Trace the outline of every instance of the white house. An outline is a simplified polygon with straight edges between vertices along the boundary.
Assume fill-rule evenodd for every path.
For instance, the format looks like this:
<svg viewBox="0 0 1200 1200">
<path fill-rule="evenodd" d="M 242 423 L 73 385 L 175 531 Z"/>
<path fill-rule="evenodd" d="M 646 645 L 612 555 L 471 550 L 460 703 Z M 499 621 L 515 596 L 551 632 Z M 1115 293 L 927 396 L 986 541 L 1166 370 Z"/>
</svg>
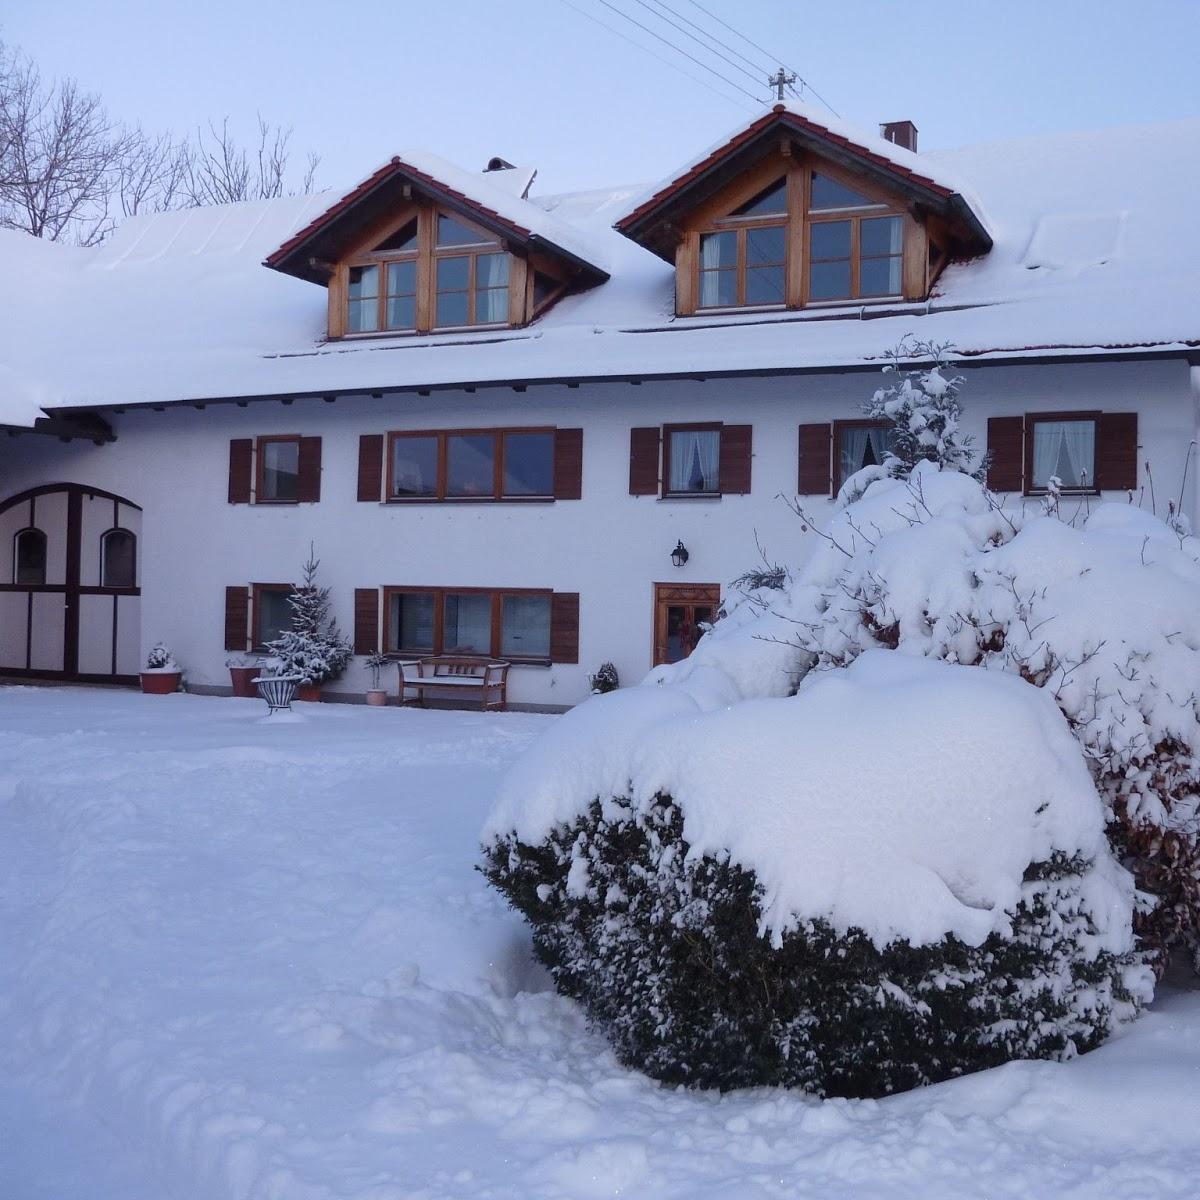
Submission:
<svg viewBox="0 0 1200 1200">
<path fill-rule="evenodd" d="M 1195 451 L 1200 403 L 1200 245 L 1192 213 L 1200 177 L 1200 121 L 1015 141 L 922 155 L 907 121 L 872 136 L 798 104 L 778 104 L 649 188 L 540 196 L 532 173 L 497 159 L 475 174 L 423 153 L 401 153 L 340 199 L 327 194 L 132 217 L 100 248 L 68 248 L 1 231 L 0 464 L 0 675 L 129 681 L 149 644 L 168 642 L 197 690 L 228 688 L 227 656 L 262 645 L 287 616 L 282 601 L 312 543 L 359 655 L 380 648 L 399 657 L 464 649 L 510 659 L 509 701 L 556 708 L 583 698 L 589 672 L 610 659 L 626 681 L 687 650 L 699 622 L 714 615 L 723 585 L 757 560 L 756 538 L 779 561 L 804 554 L 804 534 L 780 497 L 796 497 L 819 519 L 843 477 L 883 452 L 882 431 L 860 419 L 886 352 L 906 336 L 951 345 L 966 382 L 967 427 L 991 453 L 994 490 L 1036 496 L 1053 473 L 1083 499 L 1103 491 L 1200 518 Z M 328 692 L 360 695 L 367 683 L 360 659 Z"/>
</svg>

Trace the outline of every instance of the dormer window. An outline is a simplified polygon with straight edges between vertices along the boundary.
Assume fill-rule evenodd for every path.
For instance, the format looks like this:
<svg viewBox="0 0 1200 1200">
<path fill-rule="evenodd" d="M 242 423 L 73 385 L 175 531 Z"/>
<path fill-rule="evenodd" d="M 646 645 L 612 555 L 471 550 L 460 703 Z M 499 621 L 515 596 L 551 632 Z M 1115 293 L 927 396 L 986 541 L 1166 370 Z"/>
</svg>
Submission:
<svg viewBox="0 0 1200 1200">
<path fill-rule="evenodd" d="M 770 310 L 926 299 L 947 262 L 989 252 L 993 242 L 980 214 L 935 164 L 918 158 L 911 147 L 897 149 L 898 142 L 831 128 L 803 104 L 781 102 L 651 192 L 615 224 L 616 230 L 676 268 L 676 314 L 683 316 L 750 309 Z"/>
<path fill-rule="evenodd" d="M 608 279 L 608 273 L 586 247 L 587 237 L 526 197 L 535 172 L 494 160 L 479 180 L 427 154 L 394 157 L 280 246 L 264 262 L 268 267 L 328 288 L 328 337 L 339 338 L 520 326 L 541 316 L 561 297 L 586 290 Z M 503 180 L 484 177 L 503 173 Z"/>
<path fill-rule="evenodd" d="M 744 308 L 778 308 L 902 297 L 903 293 L 905 215 L 885 197 L 865 191 L 823 168 L 780 164 L 780 173 L 765 184 L 734 184 L 725 190 L 728 199 L 686 236 L 678 259 L 680 311 Z M 681 276 L 694 273 L 694 283 Z"/>
<path fill-rule="evenodd" d="M 354 256 L 346 267 L 344 332 L 348 334 L 424 331 L 510 323 L 510 282 L 513 276 L 512 257 L 494 236 L 456 216 L 436 210 L 425 210 L 405 219 L 367 251 Z"/>
</svg>

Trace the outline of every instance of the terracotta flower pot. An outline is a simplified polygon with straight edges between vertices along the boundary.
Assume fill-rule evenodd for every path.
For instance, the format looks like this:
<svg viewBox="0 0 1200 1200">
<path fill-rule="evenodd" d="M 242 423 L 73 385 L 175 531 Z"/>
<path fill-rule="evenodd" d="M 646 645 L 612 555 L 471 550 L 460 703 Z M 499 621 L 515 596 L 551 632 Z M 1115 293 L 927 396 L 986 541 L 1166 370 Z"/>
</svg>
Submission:
<svg viewBox="0 0 1200 1200">
<path fill-rule="evenodd" d="M 300 685 L 297 692 L 297 699 L 301 701 L 315 702 L 319 702 L 321 698 L 321 689 L 320 684 L 312 683 Z"/>
<path fill-rule="evenodd" d="M 181 671 L 145 671 L 140 673 L 140 679 L 141 689 L 144 694 L 159 695 L 171 694 L 179 690 L 182 675 Z"/>
<path fill-rule="evenodd" d="M 251 698 L 257 698 L 258 694 L 256 686 L 252 681 L 260 674 L 261 669 L 255 666 L 243 667 L 231 667 L 230 672 L 234 697 Z"/>
<path fill-rule="evenodd" d="M 366 692 L 366 704 L 373 706 L 384 706 L 387 704 L 388 694 L 386 690 L 382 689 L 371 689 Z"/>
</svg>

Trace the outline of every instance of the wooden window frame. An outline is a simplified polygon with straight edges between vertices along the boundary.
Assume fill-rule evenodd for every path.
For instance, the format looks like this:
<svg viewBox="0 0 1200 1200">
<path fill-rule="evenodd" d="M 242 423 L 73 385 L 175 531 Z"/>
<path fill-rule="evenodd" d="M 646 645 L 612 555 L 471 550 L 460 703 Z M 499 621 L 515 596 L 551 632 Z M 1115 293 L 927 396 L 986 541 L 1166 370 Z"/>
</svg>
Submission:
<svg viewBox="0 0 1200 1200">
<path fill-rule="evenodd" d="M 300 480 L 300 446 L 302 435 L 296 434 L 265 435 L 255 438 L 254 504 L 293 506 L 299 504 Z M 297 449 L 297 499 L 282 499 L 264 497 L 265 467 L 265 457 L 264 448 L 268 443 L 295 442 Z"/>
<path fill-rule="evenodd" d="M 359 247 L 336 266 L 330 287 L 329 337 L 341 339 L 396 337 L 471 329 L 487 330 L 509 328 L 522 323 L 530 310 L 531 270 L 526 270 L 525 260 L 514 254 L 504 239 L 483 229 L 475 221 L 436 204 L 413 204 L 385 224 L 375 226 L 365 240 L 366 248 Z M 437 265 L 442 258 L 468 257 L 468 323 L 441 326 L 437 322 Z M 482 254 L 504 254 L 508 259 L 507 306 L 504 320 L 480 322 L 475 320 L 477 301 L 477 257 Z M 406 261 L 416 262 L 414 325 L 394 328 L 387 325 L 388 265 Z M 349 273 L 352 268 L 378 267 L 379 279 L 375 330 L 349 330 Z M 437 246 L 438 216 L 447 217 L 478 234 L 480 241 L 452 246 Z M 415 219 L 417 223 L 417 248 L 403 251 L 380 251 L 369 248 L 380 244 Z"/>
<path fill-rule="evenodd" d="M 714 223 L 714 227 L 700 232 L 696 285 L 697 311 L 706 313 L 745 309 L 757 311 L 786 308 L 787 272 L 787 246 L 789 225 L 786 213 L 757 216 L 730 218 Z M 756 264 L 760 267 L 780 265 L 783 269 L 785 296 L 784 302 L 750 303 L 746 300 L 747 255 L 746 249 L 749 231 L 779 227 L 784 233 L 784 258 L 778 263 Z M 736 266 L 706 271 L 702 264 L 704 237 L 727 232 L 735 233 L 737 240 Z M 710 273 L 733 273 L 736 280 L 736 301 L 732 304 L 703 305 L 702 298 L 704 276 Z"/>
<path fill-rule="evenodd" d="M 736 312 L 866 305 L 914 301 L 927 296 L 932 280 L 944 265 L 944 257 L 929 263 L 927 231 L 895 197 L 823 160 L 789 147 L 750 171 L 706 203 L 686 223 L 677 254 L 677 315 L 686 316 Z M 861 295 L 861 221 L 896 217 L 901 221 L 900 290 L 890 295 Z M 784 303 L 745 304 L 746 234 L 751 229 L 782 225 L 785 230 Z M 810 277 L 812 227 L 818 223 L 850 221 L 850 295 L 844 298 L 812 299 Z M 707 306 L 701 304 L 702 263 L 701 241 L 706 234 L 738 230 L 737 303 Z M 855 190 L 872 199 L 870 204 L 810 211 L 813 173 L 820 174 Z M 786 179 L 787 212 L 738 217 L 731 213 L 778 178 Z M 893 255 L 869 255 L 873 259 Z"/>
<path fill-rule="evenodd" d="M 660 495 L 662 499 L 721 499 L 720 476 L 721 433 L 724 422 L 666 423 L 661 428 L 661 482 Z M 717 432 L 718 437 L 717 486 L 716 490 L 694 491 L 670 491 L 670 469 L 671 465 L 670 450 L 672 435 L 677 432 L 701 432 L 703 431 Z"/>
<path fill-rule="evenodd" d="M 38 527 L 30 525 L 18 530 L 13 534 L 12 565 L 12 575 L 14 588 L 26 587 L 33 588 L 45 587 L 48 565 L 49 538 L 46 532 Z M 21 582 L 18 578 L 20 564 L 19 557 L 21 541 L 25 535 L 31 533 L 39 535 L 42 546 L 42 573 L 41 580 L 36 583 Z"/>
<path fill-rule="evenodd" d="M 261 636 L 262 632 L 261 625 L 262 610 L 261 597 L 263 593 L 283 593 L 289 596 L 295 589 L 292 583 L 252 583 L 250 587 L 251 593 L 250 622 L 249 639 L 251 652 L 265 653 L 266 647 L 265 641 Z"/>
<path fill-rule="evenodd" d="M 1047 489 L 1043 487 L 1035 487 L 1033 481 L 1035 424 L 1054 421 L 1092 421 L 1094 430 L 1093 443 L 1093 461 L 1090 475 L 1092 482 L 1090 486 L 1083 488 L 1062 488 L 1062 494 L 1073 496 L 1100 496 L 1102 491 L 1095 485 L 1097 464 L 1101 453 L 1101 410 L 1080 410 L 1075 411 L 1037 412 L 1025 414 L 1023 429 L 1023 458 L 1022 469 L 1024 484 L 1023 494 L 1032 497 L 1046 495 Z"/>
<path fill-rule="evenodd" d="M 105 594 L 112 593 L 124 593 L 137 588 L 137 569 L 138 539 L 136 533 L 124 526 L 113 526 L 101 534 L 100 541 L 100 559 L 98 576 L 101 588 Z M 119 533 L 127 534 L 133 541 L 133 579 L 129 584 L 111 585 L 105 581 L 105 551 L 108 540 L 112 535 Z"/>
<path fill-rule="evenodd" d="M 831 496 L 836 497 L 849 476 L 843 475 L 842 464 L 842 440 L 843 430 L 854 428 L 877 428 L 887 431 L 888 421 L 868 418 L 855 418 L 856 419 L 833 420 L 832 425 L 831 460 L 832 486 Z"/>
<path fill-rule="evenodd" d="M 449 429 L 392 431 L 387 435 L 386 446 L 385 501 L 394 504 L 465 503 L 546 503 L 554 501 L 554 474 L 557 449 L 556 440 L 557 426 L 530 426 L 469 429 Z M 552 488 L 547 494 L 527 495 L 506 495 L 503 491 L 507 437 L 515 434 L 545 434 L 551 437 L 550 483 Z M 491 436 L 495 439 L 493 455 L 493 493 L 489 496 L 461 496 L 448 494 L 448 439 L 456 436 Z M 436 496 L 398 496 L 394 494 L 394 448 L 397 441 L 406 438 L 438 438 Z"/>
<path fill-rule="evenodd" d="M 468 244 L 452 247 L 435 247 L 433 254 L 432 281 L 432 330 L 445 331 L 480 328 L 484 329 L 508 327 L 509 322 L 507 318 L 503 321 L 480 321 L 476 320 L 477 304 L 480 290 L 477 285 L 477 261 L 480 256 L 505 255 L 509 262 L 509 276 L 504 288 L 506 295 L 506 314 L 510 308 L 513 273 L 512 268 L 512 255 L 507 253 L 497 240 L 484 244 Z M 438 267 L 441 261 L 452 258 L 468 258 L 468 283 L 465 289 L 439 289 L 437 281 Z M 464 323 L 441 325 L 437 324 L 437 303 L 441 295 L 456 295 L 466 293 L 469 319 Z M 484 288 L 484 291 L 500 289 Z"/>
<path fill-rule="evenodd" d="M 490 645 L 487 653 L 489 657 L 510 662 L 516 665 L 550 666 L 552 662 L 551 653 L 544 656 L 518 656 L 501 654 L 503 599 L 512 596 L 530 596 L 545 597 L 550 606 L 548 613 L 550 637 L 553 633 L 553 590 L 542 588 L 492 588 L 484 587 L 385 585 L 383 589 L 383 627 L 381 643 L 385 654 L 397 658 L 436 657 L 449 652 L 444 647 L 445 598 L 449 595 L 486 595 L 490 597 Z M 391 603 L 393 595 L 429 595 L 433 597 L 433 649 L 398 647 L 392 644 Z"/>
</svg>

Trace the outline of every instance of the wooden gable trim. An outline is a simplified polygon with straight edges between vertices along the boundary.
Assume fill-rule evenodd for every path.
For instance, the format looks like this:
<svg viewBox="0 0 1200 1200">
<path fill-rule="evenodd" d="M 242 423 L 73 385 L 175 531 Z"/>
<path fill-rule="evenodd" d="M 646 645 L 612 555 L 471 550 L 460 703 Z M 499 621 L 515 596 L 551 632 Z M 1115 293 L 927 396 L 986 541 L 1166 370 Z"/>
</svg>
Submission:
<svg viewBox="0 0 1200 1200">
<path fill-rule="evenodd" d="M 395 201 L 410 201 L 415 194 L 504 240 L 515 240 L 527 253 L 535 248 L 564 261 L 591 285 L 608 280 L 608 272 L 453 188 L 404 161 L 397 155 L 271 253 L 264 261 L 265 266 L 325 286 L 328 281 L 328 270 L 313 263 L 344 260 L 347 254 L 345 237 L 339 237 L 337 232 L 366 213 L 366 222 L 379 222 L 381 213 L 392 213 Z"/>
</svg>

